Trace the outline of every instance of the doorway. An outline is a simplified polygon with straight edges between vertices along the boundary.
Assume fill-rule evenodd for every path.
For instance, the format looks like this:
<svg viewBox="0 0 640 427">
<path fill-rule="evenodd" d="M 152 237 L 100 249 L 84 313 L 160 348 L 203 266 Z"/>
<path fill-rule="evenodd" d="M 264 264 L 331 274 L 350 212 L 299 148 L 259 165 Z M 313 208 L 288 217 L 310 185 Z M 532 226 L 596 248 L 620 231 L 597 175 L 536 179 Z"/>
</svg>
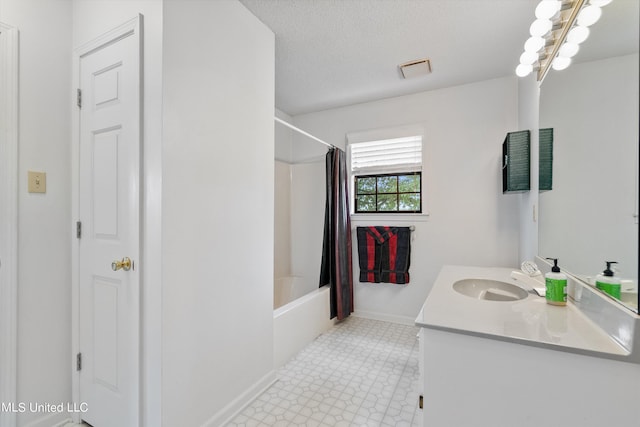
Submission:
<svg viewBox="0 0 640 427">
<path fill-rule="evenodd" d="M 77 216 L 77 235 L 73 247 L 73 322 L 75 333 L 76 374 L 74 380 L 74 402 L 82 408 L 81 419 L 99 427 L 138 425 L 140 417 L 140 267 L 141 133 L 141 72 L 142 68 L 141 21 L 140 16 L 77 49 L 74 59 L 75 80 L 78 84 L 77 111 L 74 115 L 73 174 L 73 211 Z"/>
</svg>

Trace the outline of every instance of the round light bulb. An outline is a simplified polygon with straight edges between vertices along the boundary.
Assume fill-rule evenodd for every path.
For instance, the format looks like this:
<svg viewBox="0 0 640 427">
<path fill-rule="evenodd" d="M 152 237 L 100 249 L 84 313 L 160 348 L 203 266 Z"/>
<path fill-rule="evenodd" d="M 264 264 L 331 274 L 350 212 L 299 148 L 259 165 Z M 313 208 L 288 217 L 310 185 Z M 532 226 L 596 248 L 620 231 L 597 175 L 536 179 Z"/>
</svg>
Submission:
<svg viewBox="0 0 640 427">
<path fill-rule="evenodd" d="M 572 43 L 579 44 L 583 42 L 589 37 L 590 31 L 588 27 L 584 26 L 575 26 L 567 33 L 566 41 Z"/>
<path fill-rule="evenodd" d="M 558 55 L 562 57 L 570 58 L 576 55 L 579 50 L 579 45 L 574 43 L 565 42 L 560 48 L 558 52 Z"/>
<path fill-rule="evenodd" d="M 525 77 L 531 73 L 533 69 L 532 65 L 528 64 L 522 64 L 522 63 L 517 66 L 515 71 L 517 76 L 521 77 Z"/>
<path fill-rule="evenodd" d="M 539 57 L 537 53 L 529 52 L 524 52 L 520 57 L 520 62 L 521 64 L 530 65 L 537 61 Z"/>
<path fill-rule="evenodd" d="M 600 19 L 602 12 L 600 7 L 593 5 L 589 5 L 580 11 L 577 17 L 577 21 L 578 25 L 587 27 L 592 25 L 596 23 Z"/>
<path fill-rule="evenodd" d="M 553 69 L 558 71 L 566 69 L 571 63 L 571 58 L 563 57 L 559 56 L 554 59 L 552 63 L 552 67 Z"/>
<path fill-rule="evenodd" d="M 536 18 L 541 19 L 549 19 L 553 17 L 556 13 L 560 11 L 561 7 L 561 1 L 557 0 L 542 0 L 537 6 L 535 10 L 535 14 Z"/>
<path fill-rule="evenodd" d="M 608 5 L 613 0 L 590 0 L 589 3 L 589 4 L 601 7 Z"/>
<path fill-rule="evenodd" d="M 533 36 L 543 36 L 551 30 L 552 26 L 552 22 L 548 19 L 537 19 L 530 25 L 530 34 Z"/>
<path fill-rule="evenodd" d="M 524 48 L 525 52 L 529 52 L 536 53 L 540 51 L 545 45 L 545 41 L 546 40 L 541 37 L 530 37 L 525 43 Z"/>
</svg>

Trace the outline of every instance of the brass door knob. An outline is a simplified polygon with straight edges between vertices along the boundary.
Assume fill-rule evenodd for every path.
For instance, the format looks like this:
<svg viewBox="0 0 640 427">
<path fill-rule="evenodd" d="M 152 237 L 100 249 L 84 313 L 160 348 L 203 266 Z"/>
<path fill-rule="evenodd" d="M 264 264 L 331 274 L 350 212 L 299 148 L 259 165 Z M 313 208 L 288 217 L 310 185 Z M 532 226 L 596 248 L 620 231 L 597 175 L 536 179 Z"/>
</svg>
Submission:
<svg viewBox="0 0 640 427">
<path fill-rule="evenodd" d="M 130 258 L 126 257 L 125 257 L 120 261 L 117 260 L 112 262 L 111 267 L 113 271 L 117 271 L 121 269 L 125 271 L 129 271 L 130 270 L 132 266 L 132 262 Z"/>
</svg>

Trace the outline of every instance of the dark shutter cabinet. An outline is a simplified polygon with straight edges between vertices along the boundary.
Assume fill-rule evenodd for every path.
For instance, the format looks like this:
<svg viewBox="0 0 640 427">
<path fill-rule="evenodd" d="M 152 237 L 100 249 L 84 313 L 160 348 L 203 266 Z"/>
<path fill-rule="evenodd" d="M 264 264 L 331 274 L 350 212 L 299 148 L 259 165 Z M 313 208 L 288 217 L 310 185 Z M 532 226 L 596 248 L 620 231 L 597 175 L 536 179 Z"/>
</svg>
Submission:
<svg viewBox="0 0 640 427">
<path fill-rule="evenodd" d="M 503 142 L 502 151 L 502 171 L 503 193 L 518 193 L 530 190 L 530 130 L 509 132 Z"/>
<path fill-rule="evenodd" d="M 552 176 L 553 154 L 553 128 L 539 129 L 539 191 L 547 191 L 552 190 Z"/>
</svg>

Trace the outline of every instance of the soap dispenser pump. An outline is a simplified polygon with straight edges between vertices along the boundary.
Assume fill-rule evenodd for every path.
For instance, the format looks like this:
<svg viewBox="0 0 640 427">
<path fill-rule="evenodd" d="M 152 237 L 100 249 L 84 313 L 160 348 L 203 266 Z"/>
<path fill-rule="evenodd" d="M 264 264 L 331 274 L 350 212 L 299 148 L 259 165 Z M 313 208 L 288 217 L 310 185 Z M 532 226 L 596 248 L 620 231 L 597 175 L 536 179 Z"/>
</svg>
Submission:
<svg viewBox="0 0 640 427">
<path fill-rule="evenodd" d="M 566 306 L 567 300 L 567 276 L 562 272 L 558 266 L 558 258 L 546 258 L 555 262 L 550 273 L 545 274 L 545 285 L 546 287 L 545 292 L 546 302 L 549 304 L 561 306 Z"/>
<path fill-rule="evenodd" d="M 606 265 L 606 269 L 600 274 L 596 275 L 596 287 L 611 296 L 617 299 L 621 299 L 621 282 L 619 278 L 615 276 L 613 271 L 611 269 L 611 264 L 618 264 L 614 261 L 605 261 Z"/>
</svg>

